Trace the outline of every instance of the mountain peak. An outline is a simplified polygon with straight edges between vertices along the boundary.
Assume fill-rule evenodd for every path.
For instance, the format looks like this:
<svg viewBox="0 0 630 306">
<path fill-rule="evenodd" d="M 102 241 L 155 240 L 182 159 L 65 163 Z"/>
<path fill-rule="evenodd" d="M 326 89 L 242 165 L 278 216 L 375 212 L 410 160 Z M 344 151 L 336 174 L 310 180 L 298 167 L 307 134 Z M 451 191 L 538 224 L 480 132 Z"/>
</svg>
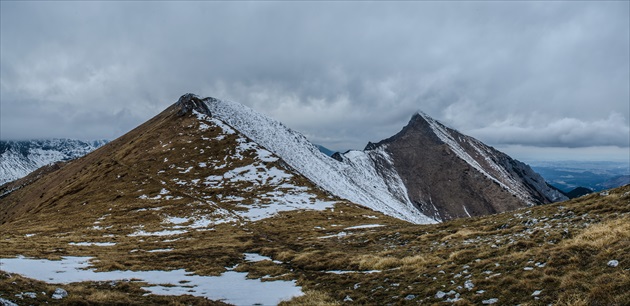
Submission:
<svg viewBox="0 0 630 306">
<path fill-rule="evenodd" d="M 182 95 L 176 103 L 176 106 L 180 106 L 180 110 L 178 111 L 178 115 L 182 116 L 191 112 L 196 111 L 206 115 L 211 116 L 211 113 L 208 107 L 204 101 L 211 98 L 200 99 L 197 95 L 191 93 L 187 93 Z"/>
</svg>

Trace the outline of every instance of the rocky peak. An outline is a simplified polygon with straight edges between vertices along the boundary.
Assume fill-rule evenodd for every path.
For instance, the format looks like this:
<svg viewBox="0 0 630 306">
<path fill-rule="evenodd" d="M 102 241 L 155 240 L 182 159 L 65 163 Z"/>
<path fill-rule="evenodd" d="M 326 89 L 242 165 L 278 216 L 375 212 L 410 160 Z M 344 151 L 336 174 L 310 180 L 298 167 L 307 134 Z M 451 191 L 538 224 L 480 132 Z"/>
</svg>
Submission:
<svg viewBox="0 0 630 306">
<path fill-rule="evenodd" d="M 191 93 L 183 94 L 175 104 L 180 107 L 179 112 L 178 110 L 178 115 L 182 116 L 190 113 L 194 110 L 206 115 L 212 116 L 210 111 L 204 100 L 210 99 L 208 98 L 202 99 L 195 95 Z"/>
</svg>

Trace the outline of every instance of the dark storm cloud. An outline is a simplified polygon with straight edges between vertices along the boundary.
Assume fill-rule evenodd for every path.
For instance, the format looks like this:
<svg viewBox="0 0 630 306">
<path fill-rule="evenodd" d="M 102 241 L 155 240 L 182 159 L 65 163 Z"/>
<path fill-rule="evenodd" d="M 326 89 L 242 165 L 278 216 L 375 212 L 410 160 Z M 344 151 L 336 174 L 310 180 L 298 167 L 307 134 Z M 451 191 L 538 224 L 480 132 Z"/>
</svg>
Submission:
<svg viewBox="0 0 630 306">
<path fill-rule="evenodd" d="M 241 102 L 282 121 L 307 135 L 310 139 L 336 149 L 362 148 L 367 141 L 377 141 L 398 131 L 416 110 L 421 110 L 462 131 L 495 145 L 522 145 L 548 147 L 628 146 L 630 60 L 629 2 L 398 2 L 394 3 L 238 2 L 152 2 L 2 2 L 1 39 L 1 82 L 2 96 L 0 138 L 43 137 L 113 138 L 159 112 L 187 91 Z M 28 118 L 39 118 L 35 124 Z"/>
</svg>

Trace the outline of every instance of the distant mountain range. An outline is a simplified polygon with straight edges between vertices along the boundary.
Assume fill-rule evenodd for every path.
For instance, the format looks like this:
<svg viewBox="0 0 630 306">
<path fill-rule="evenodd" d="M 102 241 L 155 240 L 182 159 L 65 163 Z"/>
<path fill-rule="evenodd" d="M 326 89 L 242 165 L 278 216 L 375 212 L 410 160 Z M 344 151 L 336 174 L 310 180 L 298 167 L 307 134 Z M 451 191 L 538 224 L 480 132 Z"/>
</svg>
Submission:
<svg viewBox="0 0 630 306">
<path fill-rule="evenodd" d="M 8 141 L 0 140 L 0 185 L 23 177 L 35 170 L 43 166 L 60 161 L 66 161 L 80 157 L 94 150 L 107 143 L 107 140 L 86 141 L 66 139 L 50 139 L 44 140 Z"/>
<path fill-rule="evenodd" d="M 569 192 L 578 187 L 584 187 L 596 191 L 618 187 L 628 184 L 630 184 L 630 162 L 588 161 L 535 161 L 530 163 L 533 169 L 539 173 L 552 185 L 564 192 Z"/>
</svg>

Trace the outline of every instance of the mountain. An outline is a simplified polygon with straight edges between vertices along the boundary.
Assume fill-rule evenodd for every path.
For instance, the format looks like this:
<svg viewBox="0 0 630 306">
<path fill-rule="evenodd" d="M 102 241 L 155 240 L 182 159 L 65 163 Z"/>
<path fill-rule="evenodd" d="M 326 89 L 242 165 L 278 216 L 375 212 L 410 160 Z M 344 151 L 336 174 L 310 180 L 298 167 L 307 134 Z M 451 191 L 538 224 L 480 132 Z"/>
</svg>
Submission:
<svg viewBox="0 0 630 306">
<path fill-rule="evenodd" d="M 600 188 L 603 189 L 608 189 L 615 188 L 620 186 L 624 186 L 628 184 L 630 184 L 630 175 L 619 175 L 621 176 L 617 176 L 610 178 L 607 180 L 596 185 Z"/>
<path fill-rule="evenodd" d="M 567 197 L 571 198 L 571 199 L 583 196 L 594 192 L 594 191 L 584 187 L 578 187 L 574 189 L 567 193 L 566 192 Z"/>
<path fill-rule="evenodd" d="M 533 169 L 540 174 L 551 184 L 563 191 L 568 192 L 580 186 L 590 189 L 596 192 L 603 190 L 622 186 L 626 184 L 630 183 L 630 161 L 622 162 L 600 161 L 531 161 L 530 163 Z"/>
<path fill-rule="evenodd" d="M 207 103 L 213 114 L 276 154 L 317 185 L 338 196 L 401 219 L 418 223 L 447 220 L 452 218 L 481 215 L 506 211 L 522 207 L 568 199 L 564 195 L 546 184 L 545 180 L 528 166 L 469 137 L 448 128 L 424 114 L 416 114 L 399 134 L 377 144 L 368 144 L 365 151 L 352 151 L 334 154 L 335 162 L 322 153 L 300 134 L 289 129 L 279 122 L 264 116 L 238 103 L 208 98 Z"/>
<path fill-rule="evenodd" d="M 94 150 L 107 143 L 106 140 L 85 141 L 66 139 L 53 139 L 49 140 L 8 141 L 0 140 L 0 185 L 20 178 L 43 166 L 60 161 L 66 161 L 80 157 Z"/>
<path fill-rule="evenodd" d="M 352 165 L 357 159 L 366 157 L 374 163 L 376 170 L 394 172 L 399 175 L 405 187 L 398 190 L 406 190 L 406 198 L 424 214 L 432 217 L 437 220 L 446 220 L 459 217 L 477 216 L 507 211 L 522 207 L 559 201 L 568 199 L 563 194 L 547 185 L 544 179 L 524 163 L 517 161 L 471 137 L 467 136 L 447 127 L 422 112 L 413 116 L 408 124 L 397 134 L 376 144 L 370 143 L 363 152 L 352 151 L 335 157 L 344 162 Z"/>
<path fill-rule="evenodd" d="M 461 304 L 559 304 L 627 305 L 630 300 L 627 277 L 630 186 L 590 195 L 562 203 L 529 207 L 505 213 L 417 225 L 343 199 L 314 182 L 326 178 L 315 170 L 327 171 L 331 183 L 339 179 L 343 187 L 361 191 L 356 197 L 372 200 L 367 204 L 385 211 L 407 209 L 397 202 L 384 201 L 407 194 L 389 187 L 401 187 L 406 174 L 398 174 L 395 162 L 398 157 L 395 141 L 371 145 L 366 151 L 352 151 L 340 156 L 342 162 L 325 156 L 313 146 L 302 145 L 305 138 L 276 122 L 250 114 L 247 108 L 227 102 L 184 95 L 179 101 L 137 128 L 81 158 L 44 167 L 13 183 L 23 186 L 0 197 L 0 281 L 0 304 L 137 305 L 161 304 L 178 305 L 325 305 L 356 304 L 363 305 L 456 303 Z M 311 171 L 312 179 L 306 176 L 294 164 Z M 390 195 L 369 199 L 383 190 Z M 265 146 L 247 134 L 270 143 Z M 422 213 L 410 215 L 420 222 Z M 453 152 L 443 143 L 446 153 Z"/>
<path fill-rule="evenodd" d="M 280 122 L 265 116 L 239 103 L 211 98 L 203 99 L 214 117 L 233 127 L 246 136 L 277 155 L 291 167 L 321 188 L 336 196 L 350 201 L 399 219 L 415 223 L 432 223 L 436 221 L 420 212 L 407 198 L 405 187 L 397 173 L 391 167 L 378 169 L 373 161 L 366 156 L 360 156 L 347 163 L 340 162 L 324 154 L 301 134 L 290 129 Z M 386 156 L 384 162 L 390 163 Z"/>
<path fill-rule="evenodd" d="M 547 185 L 545 181 L 528 166 L 476 140 L 446 127 L 423 113 L 414 115 L 408 125 L 397 135 L 375 144 L 370 143 L 364 151 L 349 151 L 343 154 L 335 153 L 331 159 L 303 136 L 280 123 L 238 103 L 211 98 L 201 99 L 189 94 L 183 100 L 197 101 L 191 109 L 201 113 L 211 114 L 211 118 L 227 124 L 261 147 L 276 155 L 293 170 L 330 194 L 399 219 L 415 223 L 430 223 L 462 217 L 476 216 L 512 210 L 517 208 L 567 199 L 564 195 Z"/>
<path fill-rule="evenodd" d="M 140 209 L 152 202 L 195 203 L 195 214 L 207 223 L 254 220 L 267 217 L 282 211 L 300 209 L 325 209 L 335 204 L 335 200 L 296 172 L 277 156 L 213 116 L 205 103 L 192 95 L 185 95 L 177 103 L 139 127 L 83 157 L 66 164 L 58 170 L 25 183 L 29 186 L 16 190 L 7 190 L 2 208 L 5 214 L 0 215 L 0 222 L 16 221 L 12 218 L 31 218 L 23 215 L 29 211 L 46 211 L 49 206 L 56 211 L 70 209 L 81 203 L 95 212 L 112 205 L 122 205 Z"/>
</svg>

